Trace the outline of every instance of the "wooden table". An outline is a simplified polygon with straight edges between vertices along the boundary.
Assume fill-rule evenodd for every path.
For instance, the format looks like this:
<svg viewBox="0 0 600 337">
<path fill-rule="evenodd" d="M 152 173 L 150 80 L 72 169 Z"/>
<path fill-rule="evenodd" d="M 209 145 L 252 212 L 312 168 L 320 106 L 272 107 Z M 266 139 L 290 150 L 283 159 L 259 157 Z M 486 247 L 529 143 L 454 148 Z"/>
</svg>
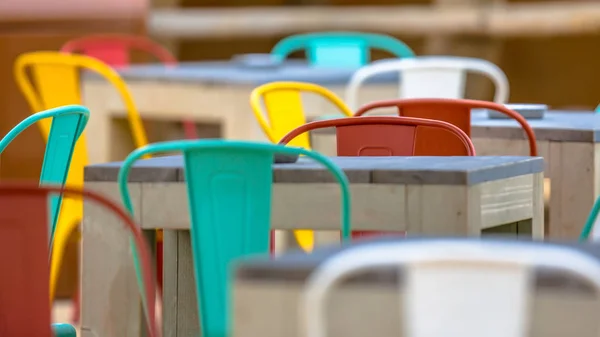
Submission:
<svg viewBox="0 0 600 337">
<path fill-rule="evenodd" d="M 220 137 L 228 139 L 255 140 L 266 140 L 256 121 L 249 104 L 249 94 L 256 86 L 275 81 L 297 81 L 310 82 L 325 86 L 343 97 L 345 86 L 356 69 L 326 69 L 309 67 L 304 61 L 289 61 L 279 68 L 253 68 L 227 61 L 214 62 L 182 63 L 177 68 L 169 69 L 159 65 L 134 66 L 120 71 L 133 95 L 137 106 L 144 119 L 178 123 L 184 118 L 191 119 L 201 124 L 215 124 L 220 126 Z M 95 139 L 88 144 L 91 163 L 103 163 L 122 159 L 134 149 L 129 130 L 125 123 L 118 123 L 119 119 L 124 119 L 126 115 L 121 99 L 109 83 L 94 76 L 87 76 L 83 82 L 83 102 L 93 113 L 86 129 L 89 139 Z M 399 88 L 399 79 L 397 74 L 385 74 L 373 79 L 361 90 L 360 102 L 365 103 L 373 100 L 397 97 Z M 303 100 L 307 116 L 312 117 L 326 114 L 339 113 L 332 104 L 315 95 L 306 95 Z"/>
<path fill-rule="evenodd" d="M 600 114 L 584 112 L 551 111 L 546 114 L 543 120 L 528 120 L 536 135 L 539 155 L 545 159 L 545 176 L 551 180 L 551 191 L 549 207 L 549 223 L 548 234 L 551 238 L 572 240 L 577 238 L 600 191 Z M 472 137 L 478 155 L 525 155 L 529 153 L 528 142 L 524 133 L 516 122 L 511 120 L 490 120 L 484 112 L 474 112 L 472 122 Z"/>
<path fill-rule="evenodd" d="M 311 255 L 295 253 L 287 254 L 274 260 L 259 258 L 243 261 L 237 268 L 233 294 L 234 337 L 299 337 L 299 300 L 306 280 L 315 268 L 349 246 L 317 248 Z M 399 284 L 402 280 L 402 267 L 394 269 L 381 269 L 360 273 L 343 281 L 333 289 L 326 306 L 327 320 L 327 337 L 362 337 L 366 336 L 395 337 L 405 336 L 402 328 L 403 316 L 401 308 L 402 293 L 398 294 Z M 535 275 L 535 290 L 532 294 L 531 320 L 532 326 L 529 336 L 533 337 L 564 336 L 597 337 L 599 326 L 597 317 L 598 305 L 597 294 L 577 276 L 561 273 L 550 269 L 537 269 Z M 561 244 L 586 253 L 600 260 L 600 248 L 597 244 Z M 398 240 L 398 244 L 414 239 L 380 239 L 358 243 L 354 245 L 373 245 Z"/>
<path fill-rule="evenodd" d="M 545 118 L 528 120 L 536 135 L 539 155 L 545 159 L 545 176 L 551 180 L 551 188 L 547 234 L 551 238 L 572 240 L 578 237 L 595 200 L 600 194 L 600 114 L 588 112 L 551 111 L 546 113 Z M 472 129 L 471 136 L 476 148 L 477 155 L 529 155 L 529 144 L 526 135 L 519 124 L 515 120 L 489 119 L 486 112 L 474 110 L 472 114 Z M 312 133 L 313 146 L 328 155 L 334 155 L 337 150 L 332 128 L 318 130 Z"/>
<path fill-rule="evenodd" d="M 382 231 L 407 231 L 411 234 L 479 236 L 482 231 L 493 231 L 495 227 L 503 225 L 499 230 L 542 238 L 543 234 L 543 159 L 528 157 L 346 157 L 333 159 L 346 173 L 351 183 L 352 229 Z M 165 336 L 193 336 L 199 333 L 189 237 L 189 218 L 181 157 L 162 157 L 139 162 L 130 175 L 130 189 L 136 217 L 150 240 L 158 227 L 164 229 L 164 322 Z M 113 218 L 93 204 L 84 203 L 82 278 L 82 331 L 92 331 L 97 336 L 139 336 L 141 321 L 137 288 L 127 233 Z M 340 226 L 339 188 L 320 166 L 301 159 L 297 164 L 275 164 L 272 209 L 272 221 L 274 229 L 312 228 L 316 230 L 338 230 Z M 85 172 L 85 186 L 120 201 L 116 179 L 121 162 L 88 166 Z"/>
</svg>

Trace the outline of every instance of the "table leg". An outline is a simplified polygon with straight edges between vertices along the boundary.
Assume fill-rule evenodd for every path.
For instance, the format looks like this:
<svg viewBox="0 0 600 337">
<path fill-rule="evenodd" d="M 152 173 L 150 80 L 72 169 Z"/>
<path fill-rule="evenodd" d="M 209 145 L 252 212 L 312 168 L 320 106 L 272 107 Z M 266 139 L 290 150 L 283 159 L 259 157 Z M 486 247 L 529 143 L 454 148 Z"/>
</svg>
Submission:
<svg viewBox="0 0 600 337">
<path fill-rule="evenodd" d="M 546 162 L 550 169 L 551 191 L 549 207 L 549 231 L 552 239 L 577 239 L 584 225 L 592 206 L 600 191 L 600 146 L 596 143 L 552 142 L 550 146 L 550 155 Z"/>
<path fill-rule="evenodd" d="M 129 233 L 124 225 L 112 214 L 92 201 L 85 201 L 84 206 L 84 214 L 82 233 L 82 259 L 81 331 L 83 337 L 106 337 L 141 336 L 143 332 L 144 318 L 141 310 L 139 293 L 132 256 L 132 251 L 130 246 Z M 115 183 L 86 183 L 87 187 L 114 200 L 121 200 Z M 140 191 L 139 186 L 132 186 L 131 191 L 134 207 L 139 207 L 139 199 Z"/>
<path fill-rule="evenodd" d="M 178 232 L 171 230 L 164 230 L 163 233 L 163 313 L 163 325 L 164 337 L 177 337 L 177 307 L 178 295 L 177 291 L 178 273 L 178 258 L 177 254 L 178 250 Z"/>
<path fill-rule="evenodd" d="M 165 292 L 167 287 L 171 288 L 168 293 L 176 297 L 175 326 L 172 321 L 168 324 L 177 332 L 169 336 L 185 337 L 190 336 L 200 336 L 200 329 L 199 325 L 197 300 L 193 262 L 193 257 L 189 230 L 180 230 L 176 231 L 170 231 L 170 245 L 164 244 L 165 269 L 168 262 L 173 267 L 175 261 L 177 267 L 175 283 L 172 280 L 168 286 L 165 278 Z M 172 287 L 176 285 L 176 292 L 175 294 Z"/>
</svg>

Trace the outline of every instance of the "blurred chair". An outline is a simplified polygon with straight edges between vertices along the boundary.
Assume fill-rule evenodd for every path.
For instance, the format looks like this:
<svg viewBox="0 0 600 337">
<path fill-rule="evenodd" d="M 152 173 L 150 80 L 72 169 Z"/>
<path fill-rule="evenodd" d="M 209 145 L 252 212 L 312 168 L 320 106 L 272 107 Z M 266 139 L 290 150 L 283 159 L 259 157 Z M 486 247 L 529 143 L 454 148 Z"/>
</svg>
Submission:
<svg viewBox="0 0 600 337">
<path fill-rule="evenodd" d="M 398 98 L 464 98 L 465 92 L 466 76 L 468 72 L 476 73 L 484 75 L 493 81 L 496 89 L 494 99 L 495 103 L 502 104 L 508 102 L 509 90 L 509 82 L 503 71 L 496 65 L 486 60 L 473 58 L 440 56 L 424 56 L 398 60 L 385 60 L 366 65 L 354 73 L 347 87 L 345 97 L 347 103 L 353 110 L 358 108 L 358 94 L 360 86 L 369 79 L 378 75 L 391 72 L 400 74 L 400 89 Z"/>
<path fill-rule="evenodd" d="M 347 118 L 318 121 L 305 124 L 295 129 L 282 138 L 278 144 L 286 144 L 290 143 L 299 136 L 304 135 L 310 131 L 323 128 L 336 127 L 337 156 L 403 156 L 424 155 L 415 151 L 415 144 L 417 140 L 421 136 L 420 129 L 426 127 L 445 131 L 452 137 L 456 138 L 462 145 L 461 149 L 456 148 L 452 155 L 459 156 L 475 156 L 475 149 L 470 139 L 464 132 L 454 125 L 436 120 L 402 117 L 378 117 Z M 367 236 L 399 233 L 372 232 L 365 231 L 353 231 L 352 237 L 357 238 Z M 435 155 L 438 147 L 436 139 L 426 141 L 431 146 L 428 150 L 427 155 Z"/>
<path fill-rule="evenodd" d="M 533 130 L 524 117 L 503 105 L 485 101 L 458 99 L 430 98 L 420 98 L 418 99 L 398 99 L 372 102 L 363 106 L 356 111 L 355 116 L 361 116 L 368 112 L 376 109 L 393 107 L 397 108 L 399 116 L 433 119 L 447 122 L 457 126 L 467 134 L 471 136 L 471 109 L 488 109 L 500 112 L 516 120 L 524 130 L 529 140 L 531 156 L 537 156 L 537 147 L 535 135 Z M 425 129 L 418 132 L 420 137 L 416 143 L 416 153 L 428 154 L 430 149 L 437 146 L 435 155 L 452 155 L 463 148 L 463 144 L 444 130 Z"/>
<path fill-rule="evenodd" d="M 177 66 L 177 60 L 171 52 L 159 44 L 144 36 L 137 35 L 115 34 L 105 34 L 103 35 L 91 35 L 73 39 L 65 43 L 61 48 L 60 52 L 73 53 L 81 53 L 98 59 L 114 67 L 122 67 L 129 66 L 130 62 L 130 53 L 134 50 L 138 50 L 153 56 L 159 61 L 165 65 L 170 66 Z"/>
<path fill-rule="evenodd" d="M 270 53 L 283 60 L 290 54 L 297 51 L 306 51 L 306 55 L 309 63 L 314 66 L 337 68 L 357 68 L 369 63 L 371 58 L 370 53 L 371 49 L 379 49 L 387 52 L 398 58 L 404 58 L 413 57 L 414 53 L 410 47 L 403 42 L 388 35 L 357 32 L 331 31 L 333 32 L 321 32 L 293 35 L 280 40 L 274 47 Z"/>
<path fill-rule="evenodd" d="M 268 254 L 271 213 L 271 204 L 273 176 L 272 169 L 275 153 L 303 155 L 318 162 L 331 171 L 341 188 L 342 228 L 343 237 L 348 239 L 350 232 L 350 206 L 349 183 L 343 171 L 327 158 L 315 152 L 300 148 L 286 147 L 272 144 L 216 140 L 199 140 L 195 141 L 176 141 L 152 144 L 131 153 L 124 162 L 119 173 L 118 181 L 124 205 L 133 214 L 132 204 L 127 184 L 129 172 L 134 163 L 143 156 L 158 153 L 179 151 L 183 153 L 191 223 L 190 227 L 201 333 L 202 337 L 222 337 L 231 335 L 230 304 L 230 273 L 231 263 L 241 257 L 254 254 Z"/>
<path fill-rule="evenodd" d="M 79 83 L 79 70 L 90 70 L 100 75 L 110 82 L 120 94 L 126 108 L 135 146 L 139 147 L 147 144 L 147 139 L 140 115 L 137 110 L 132 97 L 124 82 L 114 70 L 100 61 L 84 55 L 67 54 L 58 52 L 33 52 L 20 55 L 16 60 L 14 69 L 16 81 L 33 111 L 40 111 L 65 105 L 81 103 Z M 81 221 L 83 212 L 83 201 L 75 199 L 63 200 L 53 240 L 50 295 L 53 299 L 62 260 L 69 236 Z M 89 162 L 85 134 L 84 132 L 76 143 L 67 180 L 67 185 L 78 187 L 83 186 L 84 179 L 83 174 L 84 168 Z M 51 123 L 47 120 L 41 120 L 38 124 L 41 129 L 43 137 L 47 140 L 49 136 Z M 28 69 L 31 76 L 28 76 Z"/>
<path fill-rule="evenodd" d="M 296 128 L 306 123 L 306 119 L 302 102 L 302 93 L 315 94 L 322 97 L 335 106 L 343 115 L 350 117 L 354 114 L 344 103 L 341 99 L 332 92 L 325 88 L 315 84 L 299 82 L 273 82 L 256 87 L 250 95 L 250 103 L 255 117 L 264 133 L 271 142 L 276 143 L 286 134 Z M 314 235 L 312 230 L 295 230 L 294 234 L 299 245 L 304 251 L 311 251 L 314 246 Z M 309 134 L 303 134 L 293 140 L 290 145 L 307 149 L 311 149 Z M 273 245 L 274 239 L 272 234 L 271 245 Z"/>
<path fill-rule="evenodd" d="M 451 337 L 522 337 L 531 336 L 532 309 L 531 298 L 535 292 L 536 278 L 540 273 L 559 273 L 560 277 L 576 278 L 579 284 L 585 284 L 596 297 L 589 302 L 592 307 L 597 307 L 600 288 L 600 265 L 597 260 L 572 248 L 532 242 L 511 242 L 458 239 L 425 239 L 397 243 L 382 242 L 349 247 L 318 265 L 306 281 L 300 307 L 300 335 L 310 337 L 325 337 L 331 329 L 326 326 L 326 320 L 332 317 L 326 307 L 335 286 L 367 270 L 402 268 L 401 279 L 398 289 L 402 326 L 406 337 L 446 336 Z M 561 302 L 559 296 L 556 300 L 558 306 Z"/>
<path fill-rule="evenodd" d="M 177 59 L 171 52 L 161 45 L 144 36 L 137 35 L 115 34 L 106 34 L 102 35 L 91 35 L 70 40 L 61 47 L 61 52 L 72 53 L 79 53 L 96 58 L 115 68 L 130 66 L 130 57 L 131 51 L 138 50 L 151 55 L 166 66 L 171 67 L 177 66 Z M 185 137 L 189 139 L 197 139 L 198 137 L 196 126 L 194 122 L 190 120 L 186 120 L 182 122 L 184 130 Z"/>
<path fill-rule="evenodd" d="M 598 112 L 600 112 L 600 105 L 598 105 L 595 111 Z"/>
<path fill-rule="evenodd" d="M 53 194 L 90 198 L 120 218 L 133 235 L 136 250 L 141 256 L 141 274 L 144 280 L 140 287 L 150 336 L 159 337 L 161 333 L 155 321 L 155 285 L 152 275 L 149 251 L 139 228 L 127 215 L 124 210 L 111 201 L 94 192 L 70 187 L 54 187 L 50 186 L 40 187 L 33 183 L 1 183 L 0 188 L 0 230 L 2 231 L 0 248 L 3 252 L 2 265 L 3 275 L 0 279 L 0 289 L 2 293 L 0 300 L 2 328 L 3 336 L 76 337 L 75 328 L 64 324 L 54 325 L 52 334 L 50 328 L 51 311 L 49 298 L 48 239 L 47 225 L 51 217 L 48 213 L 48 198 Z"/>
</svg>

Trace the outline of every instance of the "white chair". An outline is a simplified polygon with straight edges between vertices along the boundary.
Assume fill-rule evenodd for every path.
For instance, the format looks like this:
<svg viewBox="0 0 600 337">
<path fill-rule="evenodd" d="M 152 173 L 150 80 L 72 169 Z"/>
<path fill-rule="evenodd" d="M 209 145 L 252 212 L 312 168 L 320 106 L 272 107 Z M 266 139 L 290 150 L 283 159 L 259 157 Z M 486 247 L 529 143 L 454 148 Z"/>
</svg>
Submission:
<svg viewBox="0 0 600 337">
<path fill-rule="evenodd" d="M 358 92 L 360 87 L 367 79 L 380 74 L 392 72 L 398 72 L 401 78 L 400 80 L 401 86 L 398 98 L 464 98 L 466 72 L 470 72 L 484 74 L 492 80 L 496 86 L 494 103 L 504 104 L 508 101 L 509 91 L 509 85 L 507 77 L 499 67 L 492 63 L 483 59 L 441 56 L 425 56 L 394 60 L 385 60 L 372 63 L 361 68 L 354 73 L 346 89 L 346 102 L 352 110 L 358 109 Z"/>
<path fill-rule="evenodd" d="M 534 283 L 533 267 L 544 267 L 571 273 L 586 280 L 596 291 L 600 290 L 600 265 L 594 258 L 565 247 L 539 243 L 441 239 L 396 243 L 382 243 L 348 248 L 325 262 L 312 273 L 306 284 L 299 312 L 301 337 L 326 337 L 325 306 L 329 292 L 337 282 L 360 271 L 385 267 L 403 267 L 402 304 L 405 317 L 403 321 L 404 337 L 525 337 L 529 332 L 531 287 Z"/>
</svg>

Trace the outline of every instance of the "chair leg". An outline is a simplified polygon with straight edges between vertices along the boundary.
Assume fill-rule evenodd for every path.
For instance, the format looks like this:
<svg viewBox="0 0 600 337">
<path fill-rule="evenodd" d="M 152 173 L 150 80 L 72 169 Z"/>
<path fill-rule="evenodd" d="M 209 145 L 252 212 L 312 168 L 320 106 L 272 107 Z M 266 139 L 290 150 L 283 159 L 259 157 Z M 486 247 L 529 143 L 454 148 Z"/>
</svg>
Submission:
<svg viewBox="0 0 600 337">
<path fill-rule="evenodd" d="M 185 120 L 182 122 L 184 131 L 184 135 L 186 139 L 198 139 L 199 137 L 194 121 L 190 120 Z"/>
<path fill-rule="evenodd" d="M 270 232 L 270 240 L 269 247 L 270 255 L 273 257 L 275 254 L 275 232 L 276 231 L 272 230 Z"/>
<path fill-rule="evenodd" d="M 78 325 L 79 324 L 80 314 L 80 297 L 81 289 L 79 281 L 75 292 L 72 297 L 73 309 L 71 321 L 74 325 Z"/>
<path fill-rule="evenodd" d="M 156 262 L 157 278 L 157 282 L 160 289 L 162 290 L 163 284 L 163 241 L 161 237 L 156 243 L 156 258 L 157 264 Z"/>
</svg>

